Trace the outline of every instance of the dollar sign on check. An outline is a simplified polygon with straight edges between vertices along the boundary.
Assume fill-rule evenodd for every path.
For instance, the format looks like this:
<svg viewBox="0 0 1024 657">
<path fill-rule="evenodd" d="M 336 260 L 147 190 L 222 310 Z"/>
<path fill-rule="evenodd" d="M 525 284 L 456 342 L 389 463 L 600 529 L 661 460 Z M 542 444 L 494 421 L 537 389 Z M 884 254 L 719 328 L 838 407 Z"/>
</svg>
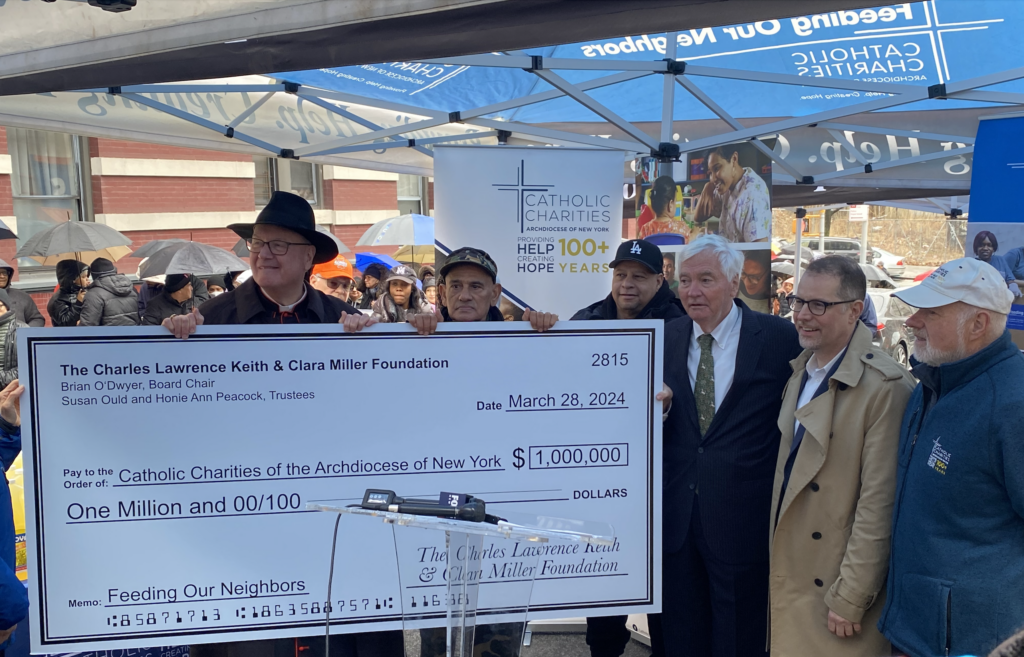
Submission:
<svg viewBox="0 0 1024 657">
<path fill-rule="evenodd" d="M 524 449 L 520 447 L 516 447 L 513 452 L 514 460 L 513 466 L 518 470 L 525 466 L 525 461 L 523 457 Z"/>
</svg>

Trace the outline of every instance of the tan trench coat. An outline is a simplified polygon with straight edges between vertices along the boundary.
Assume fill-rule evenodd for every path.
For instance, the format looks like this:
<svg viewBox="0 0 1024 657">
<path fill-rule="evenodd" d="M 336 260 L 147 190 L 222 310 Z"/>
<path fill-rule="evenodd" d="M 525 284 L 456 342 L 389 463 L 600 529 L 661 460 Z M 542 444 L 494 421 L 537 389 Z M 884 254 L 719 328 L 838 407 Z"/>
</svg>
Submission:
<svg viewBox="0 0 1024 657">
<path fill-rule="evenodd" d="M 779 421 L 781 440 L 771 512 L 777 513 L 785 466 L 794 437 L 794 417 L 806 427 L 771 541 L 770 584 L 770 645 L 772 657 L 877 657 L 891 654 L 891 648 L 876 626 L 884 603 L 901 420 L 915 382 L 908 372 L 871 343 L 870 331 L 859 323 L 841 365 L 831 378 L 827 391 L 796 411 L 802 377 L 812 352 L 805 350 L 792 364 L 794 372 L 786 386 Z M 827 618 L 830 609 L 845 619 L 862 624 L 862 634 L 841 639 L 828 631 Z"/>
</svg>

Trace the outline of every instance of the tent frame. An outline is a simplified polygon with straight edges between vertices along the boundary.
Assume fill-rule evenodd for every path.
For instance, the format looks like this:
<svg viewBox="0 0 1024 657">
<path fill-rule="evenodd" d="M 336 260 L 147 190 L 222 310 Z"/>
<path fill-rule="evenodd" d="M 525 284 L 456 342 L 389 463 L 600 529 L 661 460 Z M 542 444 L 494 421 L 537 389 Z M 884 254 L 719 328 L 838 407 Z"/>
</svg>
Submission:
<svg viewBox="0 0 1024 657">
<path fill-rule="evenodd" d="M 515 52 L 421 60 L 421 63 L 523 69 L 555 88 L 494 104 L 445 112 L 286 82 L 269 84 L 207 84 L 185 83 L 138 85 L 81 91 L 117 95 L 225 136 L 247 143 L 278 157 L 296 159 L 410 147 L 432 158 L 431 145 L 495 136 L 504 144 L 512 134 L 531 142 L 620 150 L 628 159 L 638 154 L 655 156 L 666 162 L 677 161 L 679 154 L 747 141 L 779 165 L 778 182 L 811 185 L 974 152 L 974 136 L 937 134 L 839 122 L 836 120 L 930 99 L 958 99 L 1013 106 L 1024 106 L 1024 94 L 984 91 L 983 87 L 1024 78 L 1024 67 L 929 87 L 802 76 L 695 65 L 676 59 L 676 33 L 669 33 L 665 59 L 648 61 L 548 58 Z M 863 102 L 752 127 L 743 126 L 697 84 L 696 78 L 716 78 L 886 94 Z M 276 94 L 289 93 L 365 127 L 368 132 L 297 149 L 287 149 L 249 135 L 238 127 Z M 812 176 L 805 175 L 762 141 L 798 127 L 820 129 L 842 144 L 860 166 Z M 587 92 L 651 75 L 664 75 L 660 132 L 658 141 L 590 96 Z M 495 113 L 563 97 L 574 101 L 626 134 L 624 139 L 587 135 L 487 117 Z M 842 131 L 854 131 L 951 142 L 958 148 L 880 163 L 870 164 Z M 197 93 L 258 93 L 262 96 L 226 126 L 198 116 L 156 99 L 157 94 Z M 729 129 L 717 135 L 680 143 L 673 143 L 673 113 L 676 84 L 722 120 Z M 423 119 L 386 129 L 335 103 L 341 102 L 403 112 Z M 484 132 L 419 139 L 409 136 L 417 130 L 458 123 L 485 128 Z M 552 69 L 576 71 L 610 71 L 608 76 L 572 84 Z"/>
</svg>

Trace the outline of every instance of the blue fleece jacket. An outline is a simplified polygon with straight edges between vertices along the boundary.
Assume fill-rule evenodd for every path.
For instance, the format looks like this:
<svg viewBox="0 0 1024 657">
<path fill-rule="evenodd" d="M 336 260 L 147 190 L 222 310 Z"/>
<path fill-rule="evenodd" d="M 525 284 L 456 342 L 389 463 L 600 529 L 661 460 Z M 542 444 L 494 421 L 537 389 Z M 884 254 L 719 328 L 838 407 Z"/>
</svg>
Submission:
<svg viewBox="0 0 1024 657">
<path fill-rule="evenodd" d="M 0 629 L 7 629 L 27 618 L 29 603 L 26 589 L 15 573 L 15 531 L 11 498 L 9 486 L 5 476 L 4 485 L 0 487 Z M 20 427 L 15 427 L 0 418 L 0 463 L 5 474 L 21 451 L 21 440 Z M 0 650 L 4 650 L 9 645 L 9 641 L 0 645 Z"/>
<path fill-rule="evenodd" d="M 914 363 L 914 372 L 921 381 L 906 408 L 901 434 L 887 601 L 878 627 L 900 651 L 920 657 L 972 654 L 985 654 L 1024 625 L 1024 371 L 1024 359 L 1006 331 L 997 341 L 969 358 L 935 367 Z"/>
</svg>

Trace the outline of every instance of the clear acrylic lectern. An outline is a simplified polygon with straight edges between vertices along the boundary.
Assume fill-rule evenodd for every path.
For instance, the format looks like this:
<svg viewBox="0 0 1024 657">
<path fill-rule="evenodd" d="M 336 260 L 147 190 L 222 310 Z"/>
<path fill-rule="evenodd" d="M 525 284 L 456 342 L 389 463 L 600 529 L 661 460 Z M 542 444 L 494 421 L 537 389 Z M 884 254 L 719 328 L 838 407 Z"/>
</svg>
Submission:
<svg viewBox="0 0 1024 657">
<path fill-rule="evenodd" d="M 305 509 L 379 518 L 393 528 L 401 594 L 403 625 L 406 629 L 428 628 L 444 617 L 447 629 L 420 632 L 421 640 L 430 643 L 439 654 L 442 637 L 446 657 L 473 657 L 475 643 L 491 643 L 490 652 L 513 657 L 519 655 L 541 554 L 559 554 L 558 544 L 584 543 L 610 547 L 614 542 L 614 530 L 610 524 L 501 512 L 504 520 L 496 524 L 474 522 L 318 503 L 307 503 Z M 501 617 L 498 623 L 477 625 L 478 609 L 484 616 Z"/>
</svg>

